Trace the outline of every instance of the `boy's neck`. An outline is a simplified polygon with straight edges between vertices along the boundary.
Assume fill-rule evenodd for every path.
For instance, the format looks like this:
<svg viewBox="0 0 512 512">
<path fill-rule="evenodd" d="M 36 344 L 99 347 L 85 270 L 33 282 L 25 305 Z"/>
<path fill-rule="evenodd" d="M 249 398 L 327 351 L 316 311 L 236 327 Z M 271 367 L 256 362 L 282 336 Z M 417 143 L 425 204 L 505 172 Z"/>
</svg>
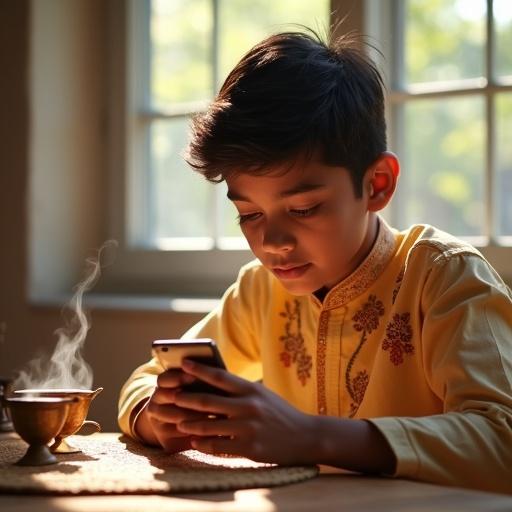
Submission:
<svg viewBox="0 0 512 512">
<path fill-rule="evenodd" d="M 378 236 L 380 223 L 378 215 L 370 214 L 367 234 L 361 248 L 360 257 L 356 266 L 346 275 L 342 277 L 339 282 L 343 281 L 345 279 L 358 268 L 360 264 L 364 261 L 373 248 Z M 317 299 L 322 303 L 331 288 L 325 286 L 313 292 L 313 293 Z"/>
<path fill-rule="evenodd" d="M 312 294 L 321 302 L 322 302 L 329 291 L 330 290 L 326 287 L 323 287 L 318 290 L 317 290 Z"/>
</svg>

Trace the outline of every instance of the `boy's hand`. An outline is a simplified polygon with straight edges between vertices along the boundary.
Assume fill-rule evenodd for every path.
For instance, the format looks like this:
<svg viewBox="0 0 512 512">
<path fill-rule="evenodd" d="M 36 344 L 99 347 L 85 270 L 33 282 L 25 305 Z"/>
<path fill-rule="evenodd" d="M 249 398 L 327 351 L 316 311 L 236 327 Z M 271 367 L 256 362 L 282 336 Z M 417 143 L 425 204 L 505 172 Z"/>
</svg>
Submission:
<svg viewBox="0 0 512 512">
<path fill-rule="evenodd" d="M 172 453 L 192 448 L 190 442 L 190 436 L 177 430 L 176 425 L 182 421 L 201 420 L 207 417 L 206 414 L 184 409 L 174 404 L 173 397 L 183 386 L 196 381 L 194 377 L 185 373 L 181 370 L 168 370 L 158 375 L 157 385 L 150 399 L 145 405 L 134 426 L 136 432 L 147 444 L 159 445 L 166 451 Z"/>
<path fill-rule="evenodd" d="M 222 453 L 245 456 L 254 460 L 284 464 L 314 463 L 315 457 L 315 434 L 314 417 L 300 412 L 261 384 L 249 382 L 220 369 L 214 368 L 190 361 L 184 361 L 183 370 L 189 375 L 206 382 L 229 393 L 229 397 L 203 393 L 187 393 L 176 388 L 170 391 L 172 402 L 178 407 L 195 410 L 199 414 L 203 413 L 203 418 L 182 417 L 177 423 L 177 429 L 182 435 L 191 436 L 190 441 L 192 447 L 206 453 Z M 220 418 L 204 418 L 206 412 L 218 414 Z"/>
</svg>

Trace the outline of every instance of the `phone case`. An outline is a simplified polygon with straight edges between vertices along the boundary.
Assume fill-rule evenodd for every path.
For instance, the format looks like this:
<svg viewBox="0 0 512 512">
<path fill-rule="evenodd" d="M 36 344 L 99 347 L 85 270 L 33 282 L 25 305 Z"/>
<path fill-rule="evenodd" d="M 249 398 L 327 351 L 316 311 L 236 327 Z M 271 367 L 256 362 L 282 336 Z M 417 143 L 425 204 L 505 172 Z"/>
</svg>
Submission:
<svg viewBox="0 0 512 512">
<path fill-rule="evenodd" d="M 170 340 L 155 340 L 152 345 L 153 356 L 157 358 L 165 370 L 172 369 L 180 369 L 182 360 L 185 358 L 207 365 L 219 368 L 226 369 L 225 365 L 215 342 L 210 339 L 197 339 L 191 340 L 174 339 Z M 183 389 L 190 392 L 200 392 L 211 393 L 219 395 L 227 395 L 224 391 L 210 385 L 202 381 L 198 381 L 191 384 L 184 386 Z"/>
</svg>

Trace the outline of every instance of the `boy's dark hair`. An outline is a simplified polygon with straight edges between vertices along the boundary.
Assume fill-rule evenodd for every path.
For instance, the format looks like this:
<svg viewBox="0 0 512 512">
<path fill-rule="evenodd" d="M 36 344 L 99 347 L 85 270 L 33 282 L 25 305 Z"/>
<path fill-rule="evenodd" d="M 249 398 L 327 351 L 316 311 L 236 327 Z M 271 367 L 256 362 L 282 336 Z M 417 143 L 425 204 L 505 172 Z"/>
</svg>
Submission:
<svg viewBox="0 0 512 512">
<path fill-rule="evenodd" d="M 229 74 L 217 96 L 206 112 L 198 115 L 192 120 L 192 136 L 185 157 L 189 164 L 211 181 L 218 182 L 235 173 L 267 174 L 269 165 L 292 162 L 296 157 L 318 155 L 324 164 L 345 167 L 350 171 L 356 196 L 360 197 L 362 192 L 362 180 L 366 170 L 386 148 L 386 132 L 382 78 L 372 61 L 359 48 L 358 41 L 345 36 L 330 44 L 326 43 L 314 32 L 308 29 L 308 33 L 288 32 L 272 35 L 251 49 Z"/>
</svg>

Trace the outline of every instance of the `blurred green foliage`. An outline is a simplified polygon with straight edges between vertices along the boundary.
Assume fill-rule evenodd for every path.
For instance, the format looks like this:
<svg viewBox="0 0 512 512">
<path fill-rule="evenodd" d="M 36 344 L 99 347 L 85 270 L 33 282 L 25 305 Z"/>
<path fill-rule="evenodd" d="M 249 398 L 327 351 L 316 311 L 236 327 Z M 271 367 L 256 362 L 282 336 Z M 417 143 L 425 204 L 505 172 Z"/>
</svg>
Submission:
<svg viewBox="0 0 512 512">
<path fill-rule="evenodd" d="M 395 108 L 404 108 L 404 138 L 402 156 L 403 173 L 397 199 L 402 201 L 404 215 L 399 219 L 399 227 L 406 228 L 411 222 L 428 222 L 458 235 L 477 236 L 485 233 L 486 106 L 484 97 L 479 95 L 413 100 Z M 406 26 L 403 53 L 404 70 L 403 87 L 417 84 L 479 78 L 485 76 L 486 35 L 486 0 L 406 0 L 405 9 Z M 495 207 L 499 235 L 512 234 L 512 215 L 508 214 L 506 204 L 512 192 L 512 157 L 506 153 L 511 146 L 512 120 L 510 94 L 503 94 L 503 99 L 496 101 L 495 111 L 499 122 L 497 128 L 497 166 L 495 194 Z M 508 1 L 499 6 L 500 21 L 496 20 L 496 57 L 495 66 L 497 70 L 512 70 L 512 52 L 502 50 L 512 47 L 512 2 Z"/>
<path fill-rule="evenodd" d="M 405 79 L 406 83 L 439 81 L 478 77 L 483 75 L 485 67 L 485 14 L 486 0 L 480 0 L 406 0 L 405 16 L 407 21 L 405 29 L 405 44 L 404 49 L 406 74 Z"/>
</svg>

